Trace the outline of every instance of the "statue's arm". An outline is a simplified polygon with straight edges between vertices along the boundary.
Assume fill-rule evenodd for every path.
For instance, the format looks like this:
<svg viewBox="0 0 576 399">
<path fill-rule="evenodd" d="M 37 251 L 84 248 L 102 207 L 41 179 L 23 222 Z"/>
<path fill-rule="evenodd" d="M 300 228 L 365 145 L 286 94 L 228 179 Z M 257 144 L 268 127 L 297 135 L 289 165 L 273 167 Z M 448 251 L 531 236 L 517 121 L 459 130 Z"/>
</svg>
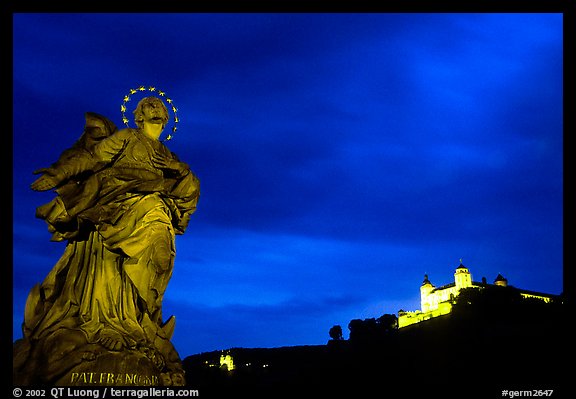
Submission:
<svg viewBox="0 0 576 399">
<path fill-rule="evenodd" d="M 43 174 L 31 184 L 31 188 L 36 191 L 45 191 L 54 188 L 73 177 L 90 170 L 94 171 L 96 167 L 102 164 L 107 164 L 113 161 L 116 156 L 124 149 L 128 136 L 126 129 L 114 133 L 114 134 L 102 140 L 92 148 L 92 151 L 82 148 L 77 149 L 73 154 L 69 154 L 65 157 L 61 157 L 57 162 L 50 167 L 37 170 L 35 174 Z"/>
<path fill-rule="evenodd" d="M 36 191 L 45 191 L 56 187 L 61 183 L 73 176 L 80 173 L 85 170 L 88 170 L 91 158 L 90 154 L 86 149 L 78 148 L 73 153 L 67 150 L 66 156 L 61 156 L 59 160 L 47 168 L 41 168 L 32 173 L 42 175 L 31 184 L 31 188 Z"/>
<path fill-rule="evenodd" d="M 101 141 L 93 147 L 92 152 L 93 160 L 97 163 L 103 163 L 107 164 L 112 162 L 116 159 L 118 155 L 122 153 L 126 146 L 132 135 L 130 129 L 122 129 L 109 136 Z"/>
</svg>

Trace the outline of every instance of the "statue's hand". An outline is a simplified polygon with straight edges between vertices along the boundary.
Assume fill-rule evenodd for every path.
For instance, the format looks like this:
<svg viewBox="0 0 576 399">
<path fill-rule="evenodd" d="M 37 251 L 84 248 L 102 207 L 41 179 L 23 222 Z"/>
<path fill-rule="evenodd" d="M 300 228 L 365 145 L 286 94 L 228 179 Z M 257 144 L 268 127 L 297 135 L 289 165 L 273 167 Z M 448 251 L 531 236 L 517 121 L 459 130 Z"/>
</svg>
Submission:
<svg viewBox="0 0 576 399">
<path fill-rule="evenodd" d="M 31 189 L 35 191 L 46 191 L 56 187 L 59 183 L 59 179 L 52 175 L 47 173 L 50 170 L 46 169 L 40 169 L 36 171 L 35 170 L 34 174 L 45 173 L 34 181 L 31 185 Z"/>
<path fill-rule="evenodd" d="M 180 175 L 184 174 L 188 170 L 188 166 L 184 163 L 178 161 L 165 155 L 160 153 L 161 152 L 156 152 L 152 157 L 152 162 L 156 168 L 168 170 L 172 170 L 176 172 Z"/>
</svg>

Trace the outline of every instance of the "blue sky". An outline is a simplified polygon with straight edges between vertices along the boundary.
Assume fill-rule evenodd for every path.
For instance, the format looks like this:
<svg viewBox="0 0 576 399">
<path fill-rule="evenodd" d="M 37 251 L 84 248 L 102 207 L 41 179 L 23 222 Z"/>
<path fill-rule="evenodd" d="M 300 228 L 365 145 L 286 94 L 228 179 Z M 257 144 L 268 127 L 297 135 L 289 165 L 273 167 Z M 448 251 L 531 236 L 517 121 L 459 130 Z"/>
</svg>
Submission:
<svg viewBox="0 0 576 399">
<path fill-rule="evenodd" d="M 406 13 L 281 13 L 87 14 L 17 13 L 13 15 L 13 339 L 20 337 L 25 299 L 31 287 L 42 280 L 61 256 L 65 244 L 52 242 L 43 221 L 34 217 L 35 208 L 49 201 L 54 194 L 32 192 L 33 171 L 49 165 L 82 134 L 85 111 L 103 113 L 121 127 L 120 104 L 130 88 L 152 85 L 166 92 L 177 106 L 180 123 L 170 147 L 200 178 L 202 195 L 185 235 L 177 236 L 175 270 L 165 295 L 164 316 L 176 315 L 174 343 L 182 356 L 231 347 L 266 347 L 326 343 L 330 327 L 339 323 L 346 333 L 349 320 L 419 308 L 419 287 L 426 272 L 435 285 L 449 284 L 461 257 L 475 280 L 493 280 L 499 272 L 517 287 L 556 294 L 563 291 L 563 14 L 515 13 Z"/>
</svg>

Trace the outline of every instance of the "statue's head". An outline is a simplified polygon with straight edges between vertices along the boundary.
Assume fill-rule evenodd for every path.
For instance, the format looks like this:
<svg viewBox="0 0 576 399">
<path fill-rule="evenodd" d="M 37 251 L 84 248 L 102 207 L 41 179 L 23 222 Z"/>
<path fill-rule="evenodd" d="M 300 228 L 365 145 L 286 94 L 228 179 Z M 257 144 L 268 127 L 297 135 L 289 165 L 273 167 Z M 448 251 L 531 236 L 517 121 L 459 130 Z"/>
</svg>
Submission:
<svg viewBox="0 0 576 399">
<path fill-rule="evenodd" d="M 168 123 L 169 116 L 167 108 L 162 100 L 157 97 L 152 96 L 141 99 L 134 111 L 134 120 L 136 125 L 140 128 L 143 126 L 144 121 L 151 123 L 160 124 L 164 127 Z"/>
</svg>

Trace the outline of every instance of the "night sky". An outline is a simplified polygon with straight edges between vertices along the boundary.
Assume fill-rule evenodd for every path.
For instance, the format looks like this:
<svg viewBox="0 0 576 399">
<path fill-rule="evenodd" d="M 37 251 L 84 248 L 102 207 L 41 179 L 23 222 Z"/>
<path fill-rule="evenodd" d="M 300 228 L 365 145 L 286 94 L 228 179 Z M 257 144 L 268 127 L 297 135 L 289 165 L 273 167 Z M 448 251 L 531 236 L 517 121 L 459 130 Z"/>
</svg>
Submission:
<svg viewBox="0 0 576 399">
<path fill-rule="evenodd" d="M 436 286 L 450 283 L 461 258 L 476 282 L 485 276 L 490 283 L 501 272 L 513 286 L 554 294 L 563 292 L 563 14 L 543 13 L 406 13 L 289 13 L 87 14 L 15 13 L 13 25 L 13 339 L 20 338 L 26 297 L 33 285 L 42 281 L 63 253 L 65 243 L 52 243 L 44 221 L 35 218 L 35 208 L 53 199 L 53 192 L 32 192 L 33 171 L 51 164 L 83 133 L 85 112 L 101 113 L 122 127 L 120 104 L 131 88 L 153 86 L 166 92 L 178 110 L 178 130 L 167 146 L 189 165 L 201 181 L 201 199 L 185 234 L 177 237 L 175 268 L 164 299 L 164 317 L 177 316 L 173 341 L 181 356 L 234 347 L 266 347 L 325 344 L 331 326 L 340 324 L 347 339 L 349 320 L 419 309 L 419 289 L 425 272 Z"/>
</svg>

